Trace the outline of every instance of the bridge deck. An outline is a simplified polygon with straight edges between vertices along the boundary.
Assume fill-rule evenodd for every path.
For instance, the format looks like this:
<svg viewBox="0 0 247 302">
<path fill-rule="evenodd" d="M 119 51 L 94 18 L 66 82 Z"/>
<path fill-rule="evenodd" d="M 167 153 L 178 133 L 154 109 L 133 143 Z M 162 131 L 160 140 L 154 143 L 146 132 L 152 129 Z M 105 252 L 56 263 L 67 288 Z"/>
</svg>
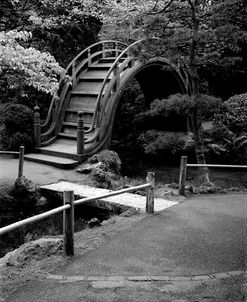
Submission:
<svg viewBox="0 0 247 302">
<path fill-rule="evenodd" d="M 62 192 L 68 190 L 73 190 L 75 195 L 81 196 L 79 198 L 87 197 L 91 197 L 103 195 L 111 192 L 110 190 L 93 187 L 84 185 L 80 185 L 72 182 L 63 181 L 61 182 L 41 186 L 41 189 L 44 189 L 58 192 Z M 129 193 L 125 193 L 123 194 L 106 198 L 101 198 L 100 200 L 104 201 L 111 204 L 112 203 L 135 208 L 142 210 L 140 211 L 145 211 L 146 203 L 146 197 L 137 194 Z M 161 198 L 155 198 L 154 205 L 154 210 L 159 211 L 163 210 L 177 204 L 177 202 L 163 199 Z"/>
</svg>

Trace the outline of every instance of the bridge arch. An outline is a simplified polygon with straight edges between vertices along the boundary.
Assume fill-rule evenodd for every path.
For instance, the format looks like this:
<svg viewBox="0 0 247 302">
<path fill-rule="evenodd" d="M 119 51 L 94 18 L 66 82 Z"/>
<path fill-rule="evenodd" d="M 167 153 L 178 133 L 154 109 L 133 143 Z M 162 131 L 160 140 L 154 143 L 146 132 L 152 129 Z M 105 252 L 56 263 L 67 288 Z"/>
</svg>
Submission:
<svg viewBox="0 0 247 302">
<path fill-rule="evenodd" d="M 108 147 L 110 147 L 111 142 L 111 138 L 113 130 L 113 126 L 115 119 L 116 113 L 121 101 L 121 98 L 128 84 L 131 80 L 135 78 L 139 84 L 144 96 L 145 100 L 145 107 L 148 109 L 152 101 L 156 99 L 161 99 L 166 98 L 170 95 L 178 93 L 185 94 L 189 92 L 181 73 L 165 58 L 155 58 L 147 62 L 136 61 L 133 67 L 123 75 L 117 92 L 114 99 L 114 105 L 111 112 L 111 119 L 109 125 L 110 133 L 109 131 Z"/>
</svg>

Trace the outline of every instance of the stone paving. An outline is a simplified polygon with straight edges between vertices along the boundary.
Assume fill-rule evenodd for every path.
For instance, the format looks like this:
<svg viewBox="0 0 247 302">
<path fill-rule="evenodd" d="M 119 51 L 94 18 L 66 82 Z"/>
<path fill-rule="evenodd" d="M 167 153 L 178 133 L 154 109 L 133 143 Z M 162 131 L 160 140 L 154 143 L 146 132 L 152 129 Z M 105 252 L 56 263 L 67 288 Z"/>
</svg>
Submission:
<svg viewBox="0 0 247 302">
<path fill-rule="evenodd" d="M 247 278 L 246 272 L 242 271 L 228 271 L 230 272 L 225 272 L 212 274 L 208 275 L 184 276 L 156 276 L 150 275 L 128 276 L 70 276 L 58 275 L 48 274 L 46 277 L 47 279 L 56 280 L 60 282 L 65 283 L 87 281 L 87 282 L 98 281 L 112 282 L 129 281 L 135 282 L 160 281 L 174 282 L 181 281 L 202 281 L 214 279 L 222 279 L 234 276 L 238 276 L 244 274 Z"/>
<path fill-rule="evenodd" d="M 108 194 L 113 191 L 106 189 L 98 188 L 84 185 L 80 185 L 72 182 L 63 181 L 61 182 L 41 186 L 41 189 L 44 189 L 53 191 L 62 192 L 68 190 L 73 190 L 75 195 L 82 197 L 80 198 L 87 197 L 94 197 L 103 195 Z M 98 198 L 101 200 L 110 203 L 116 203 L 120 205 L 127 206 L 139 209 L 142 211 L 145 211 L 146 205 L 146 196 L 143 196 L 131 193 L 125 193 L 123 194 L 106 198 Z M 169 208 L 179 203 L 178 202 L 167 200 L 160 198 L 155 198 L 154 205 L 154 211 L 161 211 L 165 209 Z"/>
</svg>

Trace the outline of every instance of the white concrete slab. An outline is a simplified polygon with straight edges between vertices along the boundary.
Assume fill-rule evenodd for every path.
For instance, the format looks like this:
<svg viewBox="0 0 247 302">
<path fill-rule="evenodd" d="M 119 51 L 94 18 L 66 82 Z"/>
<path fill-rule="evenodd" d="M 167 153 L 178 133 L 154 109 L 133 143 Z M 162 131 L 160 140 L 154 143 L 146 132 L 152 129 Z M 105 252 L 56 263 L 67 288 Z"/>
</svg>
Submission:
<svg viewBox="0 0 247 302">
<path fill-rule="evenodd" d="M 72 182 L 64 181 L 60 182 L 47 185 L 42 185 L 41 188 L 59 192 L 62 192 L 68 190 L 73 190 L 75 195 L 79 195 L 81 197 L 94 197 L 106 194 L 112 192 L 111 190 L 98 188 L 84 185 L 80 185 Z M 125 193 L 123 194 L 106 198 L 98 198 L 101 200 L 111 203 L 115 203 L 136 208 L 141 209 L 141 211 L 145 211 L 146 203 L 146 198 L 147 197 L 131 193 Z M 155 198 L 154 205 L 154 210 L 155 212 L 163 210 L 168 208 L 177 204 L 177 202 L 163 199 L 161 198 Z"/>
</svg>

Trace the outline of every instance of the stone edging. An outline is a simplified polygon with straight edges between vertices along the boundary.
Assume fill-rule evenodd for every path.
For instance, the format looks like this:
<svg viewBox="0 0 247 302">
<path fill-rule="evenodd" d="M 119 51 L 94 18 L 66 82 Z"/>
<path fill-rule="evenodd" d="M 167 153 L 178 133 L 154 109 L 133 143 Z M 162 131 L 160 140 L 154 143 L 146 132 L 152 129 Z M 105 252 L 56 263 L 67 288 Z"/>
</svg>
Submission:
<svg viewBox="0 0 247 302">
<path fill-rule="evenodd" d="M 201 281 L 213 279 L 218 279 L 227 278 L 233 276 L 238 276 L 247 272 L 241 271 L 230 271 L 228 272 L 218 273 L 206 275 L 184 276 L 162 276 L 154 275 L 124 276 L 65 276 L 48 274 L 45 279 L 56 280 L 63 283 L 67 283 L 84 281 L 88 282 L 93 281 L 115 281 L 119 282 L 124 281 L 141 282 L 154 281 Z"/>
</svg>

